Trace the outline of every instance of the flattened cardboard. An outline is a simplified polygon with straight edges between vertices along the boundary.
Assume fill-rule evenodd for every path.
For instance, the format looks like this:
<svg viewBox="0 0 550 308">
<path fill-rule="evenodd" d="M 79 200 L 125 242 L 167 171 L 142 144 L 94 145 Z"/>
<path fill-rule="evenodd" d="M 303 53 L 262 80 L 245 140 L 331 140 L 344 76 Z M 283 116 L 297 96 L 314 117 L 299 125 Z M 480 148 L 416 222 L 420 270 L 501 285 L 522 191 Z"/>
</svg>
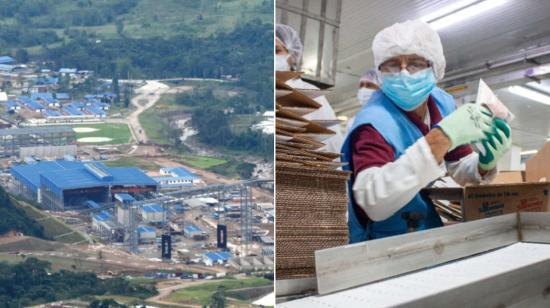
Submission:
<svg viewBox="0 0 550 308">
<path fill-rule="evenodd" d="M 297 127 L 304 127 L 309 123 L 306 121 L 304 121 L 286 118 L 278 117 L 280 118 L 276 118 L 276 125 L 281 125 Z"/>
<path fill-rule="evenodd" d="M 277 99 L 284 96 L 291 94 L 293 91 L 294 90 L 277 89 L 276 90 L 276 97 Z"/>
<path fill-rule="evenodd" d="M 303 73 L 304 72 L 288 71 L 276 71 L 276 81 L 281 82 L 283 83 L 291 79 L 299 78 Z"/>
<path fill-rule="evenodd" d="M 288 95 L 277 98 L 277 104 L 288 107 L 296 107 L 315 108 L 317 109 L 321 107 L 321 104 L 320 104 L 308 96 L 297 91 L 294 91 Z"/>
<path fill-rule="evenodd" d="M 315 123 L 316 124 L 327 128 L 332 126 L 337 125 L 342 123 L 342 121 L 337 119 L 333 119 L 335 120 L 312 120 L 311 122 Z"/>
<path fill-rule="evenodd" d="M 295 114 L 299 116 L 303 116 L 311 113 L 317 110 L 317 108 L 301 107 L 291 107 L 289 106 L 285 107 L 278 105 L 277 104 L 277 109 L 282 111 L 289 112 L 293 114 Z"/>
</svg>

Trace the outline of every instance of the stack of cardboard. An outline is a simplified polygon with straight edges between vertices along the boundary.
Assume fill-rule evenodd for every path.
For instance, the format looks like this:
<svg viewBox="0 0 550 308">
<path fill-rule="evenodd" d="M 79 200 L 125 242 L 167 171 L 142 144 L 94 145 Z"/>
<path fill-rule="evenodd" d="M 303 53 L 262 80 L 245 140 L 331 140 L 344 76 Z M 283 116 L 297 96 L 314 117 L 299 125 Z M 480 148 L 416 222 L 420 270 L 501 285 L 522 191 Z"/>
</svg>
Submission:
<svg viewBox="0 0 550 308">
<path fill-rule="evenodd" d="M 284 83 L 290 79 L 301 77 L 299 72 L 277 72 L 276 111 L 276 198 L 277 202 L 276 221 L 276 274 L 278 279 L 302 278 L 314 276 L 315 272 L 314 251 L 325 248 L 347 244 L 348 240 L 346 212 L 347 208 L 347 197 L 346 184 L 349 174 L 337 169 L 344 164 L 334 160 L 339 158 L 341 154 L 319 151 L 324 145 L 323 141 L 335 134 L 329 127 L 338 123 L 336 119 L 308 120 L 304 116 L 322 107 L 314 98 L 323 95 L 323 91 L 295 89 Z"/>
</svg>

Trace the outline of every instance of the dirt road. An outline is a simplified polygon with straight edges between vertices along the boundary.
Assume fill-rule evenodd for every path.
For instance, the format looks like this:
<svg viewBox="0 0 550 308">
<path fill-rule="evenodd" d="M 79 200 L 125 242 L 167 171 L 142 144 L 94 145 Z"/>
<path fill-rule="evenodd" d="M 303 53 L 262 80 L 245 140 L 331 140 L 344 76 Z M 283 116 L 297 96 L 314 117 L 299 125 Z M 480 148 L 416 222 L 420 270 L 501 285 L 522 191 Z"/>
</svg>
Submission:
<svg viewBox="0 0 550 308">
<path fill-rule="evenodd" d="M 148 80 L 145 85 L 135 90 L 137 95 L 132 98 L 131 104 L 137 109 L 128 116 L 128 123 L 135 141 L 145 143 L 148 141 L 146 134 L 139 121 L 139 115 L 146 110 L 154 106 L 155 103 L 160 99 L 161 95 L 169 91 L 170 87 L 160 82 L 153 80 Z"/>
</svg>

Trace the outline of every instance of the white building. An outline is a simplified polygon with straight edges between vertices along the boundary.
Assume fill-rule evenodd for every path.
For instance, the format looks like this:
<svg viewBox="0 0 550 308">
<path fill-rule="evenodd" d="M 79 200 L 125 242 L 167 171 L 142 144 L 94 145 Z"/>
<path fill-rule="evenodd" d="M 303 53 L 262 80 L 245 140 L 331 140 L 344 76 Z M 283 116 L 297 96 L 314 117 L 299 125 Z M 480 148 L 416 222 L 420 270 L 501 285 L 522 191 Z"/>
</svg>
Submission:
<svg viewBox="0 0 550 308">
<path fill-rule="evenodd" d="M 162 206 L 158 204 L 144 204 L 140 209 L 141 214 L 143 222 L 148 222 L 157 223 L 164 222 L 166 219 L 166 213 Z"/>
<path fill-rule="evenodd" d="M 156 238 L 156 231 L 154 228 L 146 226 L 141 226 L 137 228 L 138 237 L 140 243 L 154 243 Z"/>
</svg>

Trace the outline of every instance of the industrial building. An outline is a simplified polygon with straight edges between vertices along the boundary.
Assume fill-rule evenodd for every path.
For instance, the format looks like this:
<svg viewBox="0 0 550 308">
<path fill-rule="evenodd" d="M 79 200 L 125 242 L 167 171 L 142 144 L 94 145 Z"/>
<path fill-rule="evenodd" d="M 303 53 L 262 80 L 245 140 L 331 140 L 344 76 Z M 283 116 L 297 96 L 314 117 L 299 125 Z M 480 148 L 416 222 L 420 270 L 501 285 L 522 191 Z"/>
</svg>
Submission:
<svg viewBox="0 0 550 308">
<path fill-rule="evenodd" d="M 193 173 L 182 167 L 175 167 L 171 168 L 165 167 L 167 168 L 161 168 L 160 171 L 161 176 L 153 177 L 153 178 L 159 185 L 161 189 L 177 189 L 187 187 L 191 187 L 201 182 L 200 177 Z"/>
<path fill-rule="evenodd" d="M 164 209 L 161 205 L 157 204 L 144 204 L 140 209 L 141 216 L 143 222 L 152 223 L 164 223 L 166 219 L 166 213 Z"/>
<path fill-rule="evenodd" d="M 132 212 L 136 209 L 130 206 L 136 201 L 131 195 L 124 193 L 119 193 L 114 195 L 114 198 L 117 205 L 116 209 L 117 211 L 117 222 L 122 226 L 129 226 L 131 221 L 131 217 L 135 217 L 135 213 Z"/>
<path fill-rule="evenodd" d="M 141 226 L 137 228 L 138 237 L 139 239 L 139 243 L 146 244 L 150 244 L 155 242 L 156 236 L 156 231 L 154 228 L 146 226 Z"/>
<path fill-rule="evenodd" d="M 15 185 L 18 192 L 28 198 L 36 201 L 53 210 L 63 210 L 68 207 L 85 205 L 86 201 L 91 200 L 99 203 L 110 202 L 115 193 L 144 194 L 157 191 L 158 187 L 156 182 L 139 169 L 131 167 L 108 167 L 98 162 L 90 162 L 59 160 L 53 161 L 43 161 L 35 163 L 11 166 L 11 172 L 14 178 Z"/>
<path fill-rule="evenodd" d="M 72 128 L 64 126 L 58 126 L 54 127 L 40 127 L 14 128 L 0 130 L 0 157 L 4 157 L 17 156 L 21 158 L 32 156 L 43 158 L 60 158 L 66 155 L 76 155 L 77 148 L 76 143 L 76 135 Z"/>
<path fill-rule="evenodd" d="M 102 210 L 100 213 L 92 216 L 92 227 L 94 231 L 98 234 L 100 238 L 107 239 L 113 237 L 113 231 L 117 228 L 113 221 L 112 216 L 108 211 Z"/>
<path fill-rule="evenodd" d="M 208 233 L 193 225 L 189 225 L 185 227 L 184 228 L 184 236 L 191 239 L 198 240 L 203 240 L 207 238 L 208 237 Z"/>
<path fill-rule="evenodd" d="M 208 266 L 212 266 L 218 264 L 223 264 L 227 262 L 227 261 L 231 259 L 231 255 L 229 252 L 225 252 L 221 251 L 222 252 L 208 252 L 204 254 L 203 253 L 202 260 L 203 258 L 203 263 Z"/>
</svg>

